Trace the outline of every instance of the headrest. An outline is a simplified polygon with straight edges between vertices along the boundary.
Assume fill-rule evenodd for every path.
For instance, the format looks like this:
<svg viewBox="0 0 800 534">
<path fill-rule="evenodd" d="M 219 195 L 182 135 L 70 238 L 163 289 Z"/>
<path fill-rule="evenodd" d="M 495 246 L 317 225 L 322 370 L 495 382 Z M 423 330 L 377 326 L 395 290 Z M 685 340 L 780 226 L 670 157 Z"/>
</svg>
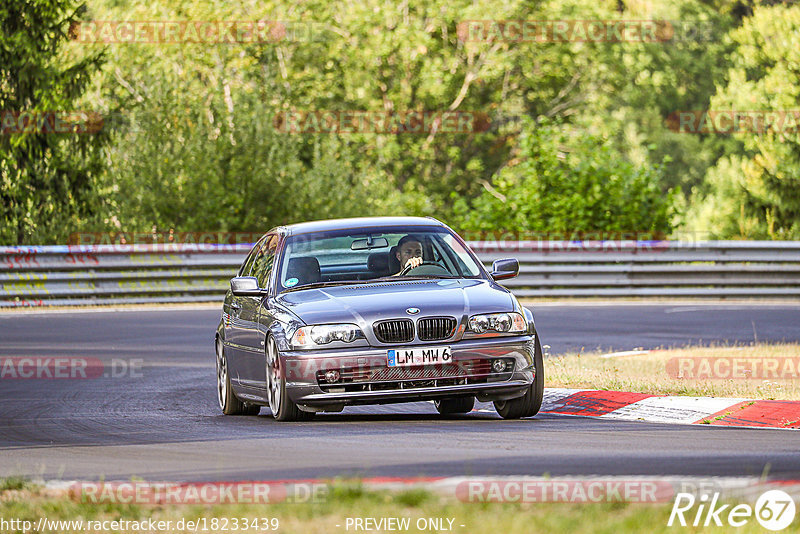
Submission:
<svg viewBox="0 0 800 534">
<path fill-rule="evenodd" d="M 384 275 L 389 274 L 389 252 L 377 252 L 369 255 L 367 261 L 368 269 L 371 271 L 380 275 Z"/>
<path fill-rule="evenodd" d="M 388 260 L 389 272 L 393 274 L 400 272 L 400 265 L 396 255 L 397 251 L 397 246 L 393 246 L 390 250 L 388 256 Z"/>
<path fill-rule="evenodd" d="M 291 258 L 288 263 L 286 279 L 293 278 L 297 278 L 299 282 L 295 285 L 302 285 L 310 283 L 319 282 L 321 279 L 320 265 L 316 257 L 300 257 L 296 258 Z"/>
</svg>

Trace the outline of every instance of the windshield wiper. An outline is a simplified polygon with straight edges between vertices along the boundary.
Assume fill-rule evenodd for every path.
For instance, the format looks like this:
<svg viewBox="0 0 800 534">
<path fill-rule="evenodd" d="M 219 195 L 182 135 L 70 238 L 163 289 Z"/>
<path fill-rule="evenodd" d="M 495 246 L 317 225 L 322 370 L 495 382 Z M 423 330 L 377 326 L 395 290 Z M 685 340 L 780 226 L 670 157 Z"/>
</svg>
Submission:
<svg viewBox="0 0 800 534">
<path fill-rule="evenodd" d="M 300 290 L 311 289 L 341 285 L 366 284 L 377 282 L 388 282 L 395 281 L 400 282 L 412 280 L 457 279 L 462 277 L 451 275 L 416 275 L 414 276 L 405 276 L 401 277 L 393 276 L 388 276 L 364 280 L 344 280 L 320 282 L 316 282 L 290 288 L 285 289 L 279 293 L 293 292 Z"/>
<path fill-rule="evenodd" d="M 451 275 L 415 275 L 413 276 L 404 276 L 400 277 L 396 276 L 388 276 L 370 279 L 363 282 L 367 283 L 375 282 L 396 281 L 421 280 L 444 279 L 457 279 L 462 277 Z"/>
<path fill-rule="evenodd" d="M 334 286 L 339 285 L 343 285 L 360 284 L 366 282 L 361 280 L 341 280 L 337 281 L 316 282 L 294 287 L 285 289 L 281 293 L 287 292 L 291 292 L 299 290 L 312 289 L 316 288 Z"/>
</svg>

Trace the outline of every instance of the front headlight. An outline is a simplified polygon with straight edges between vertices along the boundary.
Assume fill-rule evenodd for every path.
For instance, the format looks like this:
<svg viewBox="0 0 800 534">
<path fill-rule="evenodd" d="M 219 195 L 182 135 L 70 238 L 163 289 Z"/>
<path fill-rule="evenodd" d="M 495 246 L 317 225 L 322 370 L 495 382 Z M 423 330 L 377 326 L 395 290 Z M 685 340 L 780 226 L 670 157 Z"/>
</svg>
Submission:
<svg viewBox="0 0 800 534">
<path fill-rule="evenodd" d="M 299 348 L 310 348 L 321 345 L 325 345 L 335 341 L 339 341 L 349 343 L 364 335 L 356 325 L 348 324 L 330 324 L 328 325 L 317 325 L 301 327 L 293 335 L 291 341 L 292 345 Z"/>
<path fill-rule="evenodd" d="M 509 333 L 524 332 L 527 330 L 527 324 L 524 318 L 520 313 L 513 312 L 501 313 L 476 315 L 471 317 L 468 324 L 471 331 L 478 334 L 489 332 Z"/>
</svg>

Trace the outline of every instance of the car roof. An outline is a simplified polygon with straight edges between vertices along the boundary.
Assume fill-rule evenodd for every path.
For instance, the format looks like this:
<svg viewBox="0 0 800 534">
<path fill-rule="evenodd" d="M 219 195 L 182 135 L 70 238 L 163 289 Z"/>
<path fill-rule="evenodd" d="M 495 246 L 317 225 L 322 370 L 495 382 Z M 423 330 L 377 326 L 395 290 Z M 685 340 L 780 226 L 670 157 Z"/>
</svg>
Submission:
<svg viewBox="0 0 800 534">
<path fill-rule="evenodd" d="M 293 235 L 305 233 L 324 231 L 346 229 L 356 229 L 375 227 L 418 226 L 439 227 L 446 227 L 443 223 L 431 217 L 372 217 L 350 218 L 323 220 L 306 222 L 283 226 L 277 229 L 288 235 Z"/>
</svg>

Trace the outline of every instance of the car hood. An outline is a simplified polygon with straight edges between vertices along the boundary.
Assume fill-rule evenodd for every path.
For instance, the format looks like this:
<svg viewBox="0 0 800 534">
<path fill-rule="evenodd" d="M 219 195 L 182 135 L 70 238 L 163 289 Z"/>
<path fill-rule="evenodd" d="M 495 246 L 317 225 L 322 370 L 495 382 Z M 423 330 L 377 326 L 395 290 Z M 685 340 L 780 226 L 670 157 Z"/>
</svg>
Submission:
<svg viewBox="0 0 800 534">
<path fill-rule="evenodd" d="M 484 280 L 463 279 L 459 280 L 444 280 L 394 281 L 353 285 L 346 285 L 294 291 L 280 295 L 277 300 L 283 306 L 295 314 L 306 324 L 353 323 L 364 327 L 383 319 L 434 316 L 452 316 L 459 320 L 465 315 L 496 312 L 508 312 L 515 309 L 514 300 L 508 291 L 495 283 Z M 419 313 L 411 315 L 406 311 L 410 308 L 419 308 Z"/>
</svg>

